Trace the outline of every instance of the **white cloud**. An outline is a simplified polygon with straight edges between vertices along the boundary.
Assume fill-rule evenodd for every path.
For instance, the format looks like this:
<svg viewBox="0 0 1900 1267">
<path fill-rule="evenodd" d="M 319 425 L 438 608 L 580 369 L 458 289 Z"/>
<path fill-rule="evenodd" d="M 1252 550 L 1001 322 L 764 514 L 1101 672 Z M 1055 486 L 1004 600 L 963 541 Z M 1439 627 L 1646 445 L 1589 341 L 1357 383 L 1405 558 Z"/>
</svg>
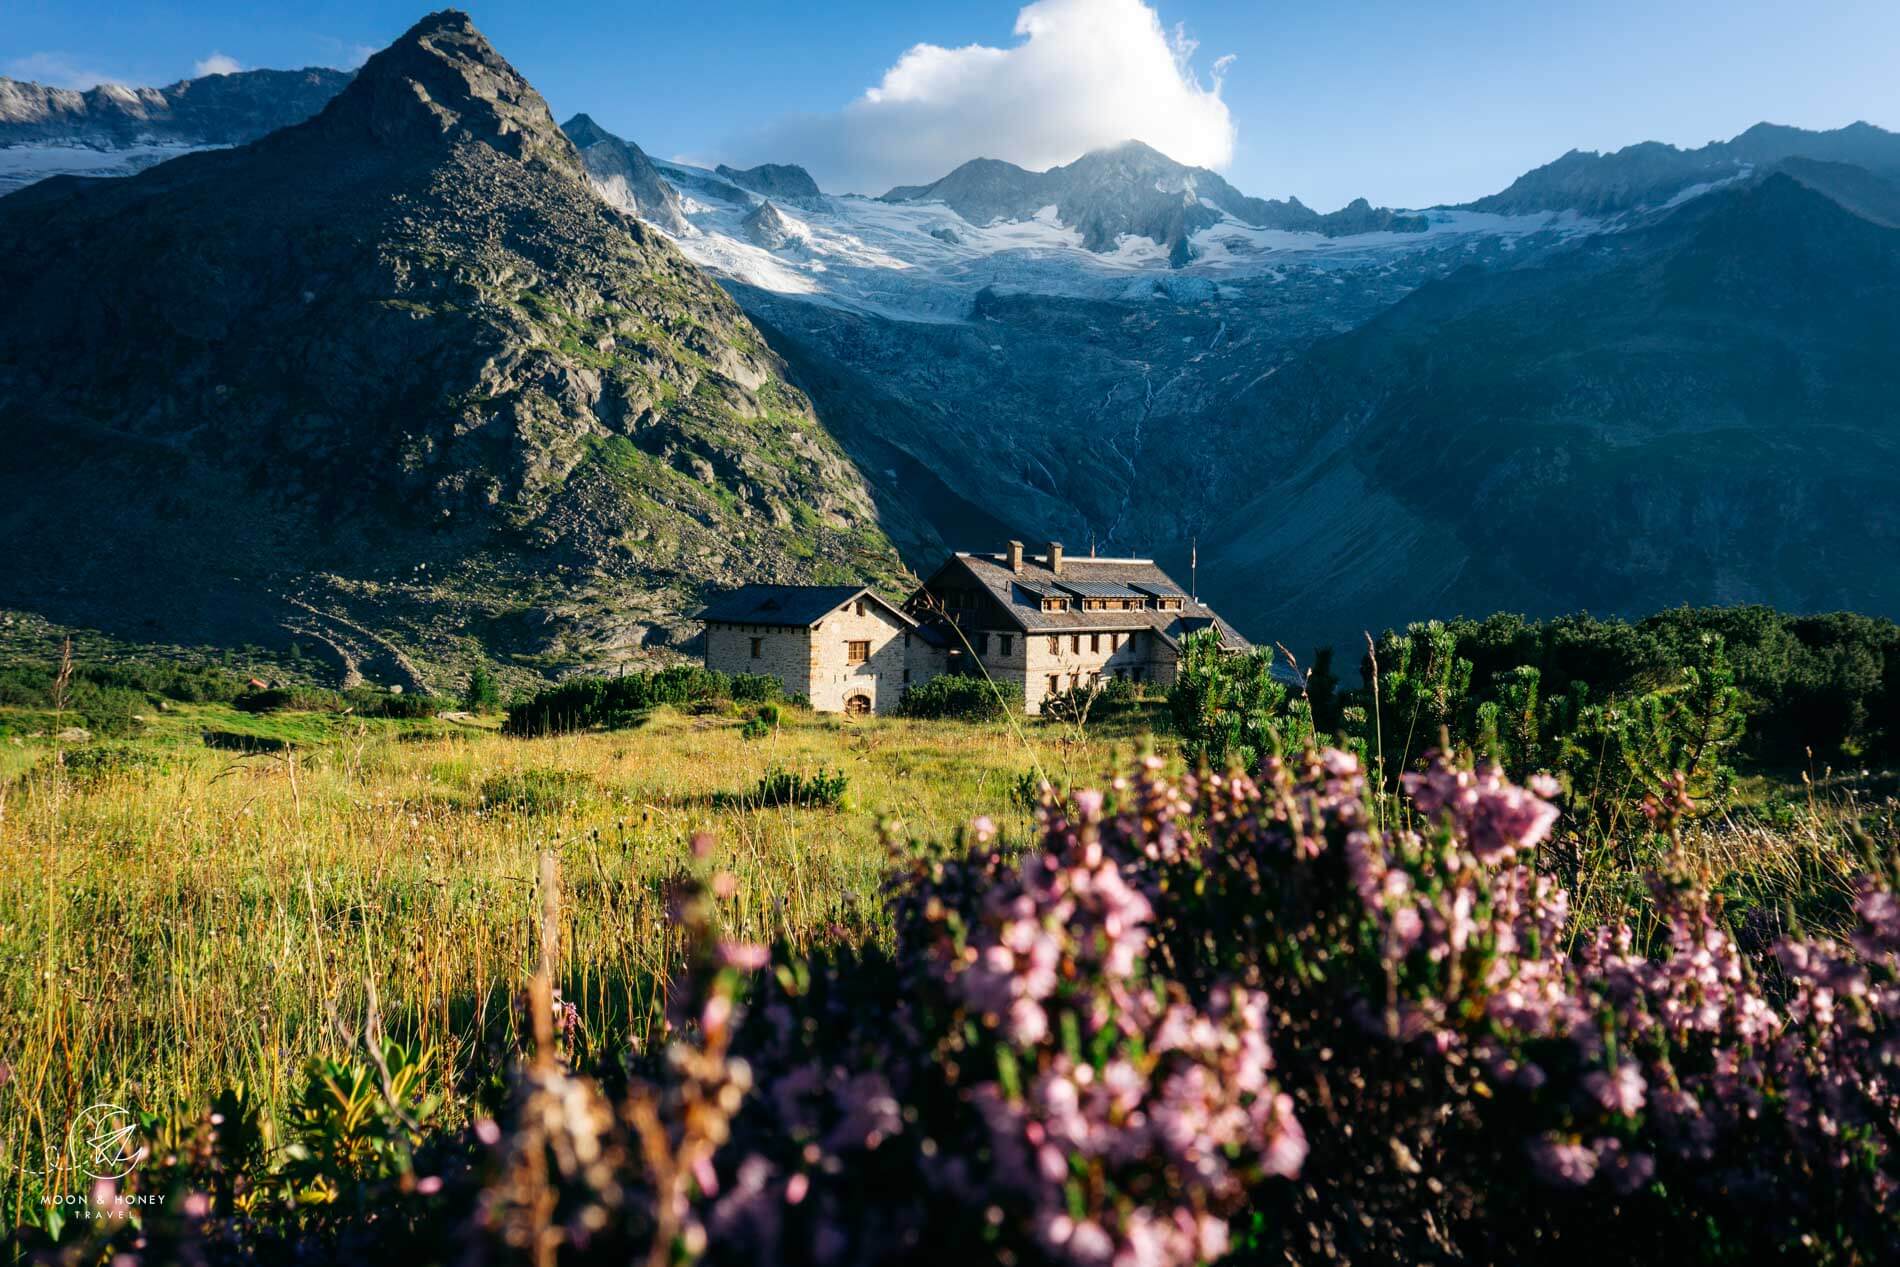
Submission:
<svg viewBox="0 0 1900 1267">
<path fill-rule="evenodd" d="M 1191 66 L 1196 46 L 1178 25 L 1171 33 L 1143 0 L 1039 0 L 1020 10 L 1014 32 L 1020 42 L 1006 49 L 975 44 L 953 49 L 922 43 L 910 49 L 860 98 L 833 114 L 788 118 L 731 146 L 742 165 L 761 161 L 802 162 L 826 190 L 880 193 L 892 185 L 929 182 L 972 157 L 1000 158 L 1037 171 L 1073 160 L 1084 152 L 1130 139 L 1140 139 L 1181 162 L 1218 168 L 1232 160 L 1236 129 L 1221 95 L 1221 79 L 1232 59 L 1220 58 L 1206 84 Z"/>
<path fill-rule="evenodd" d="M 196 62 L 193 68 L 193 77 L 203 77 L 215 75 L 228 75 L 238 73 L 242 68 L 237 60 L 221 52 L 215 51 L 208 56 Z"/>
<path fill-rule="evenodd" d="M 113 77 L 85 66 L 64 53 L 43 51 L 10 59 L 4 65 L 4 73 L 9 77 L 65 89 L 86 90 L 104 83 L 119 82 Z"/>
</svg>

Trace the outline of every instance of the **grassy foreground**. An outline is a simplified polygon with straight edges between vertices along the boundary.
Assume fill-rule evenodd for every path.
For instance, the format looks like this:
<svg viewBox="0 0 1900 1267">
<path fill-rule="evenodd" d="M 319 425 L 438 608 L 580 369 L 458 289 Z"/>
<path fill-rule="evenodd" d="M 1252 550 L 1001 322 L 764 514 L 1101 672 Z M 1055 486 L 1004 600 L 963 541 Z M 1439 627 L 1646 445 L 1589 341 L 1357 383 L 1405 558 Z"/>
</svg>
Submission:
<svg viewBox="0 0 1900 1267">
<path fill-rule="evenodd" d="M 696 834 L 710 835 L 713 864 L 737 880 L 724 917 L 736 936 L 801 945 L 878 935 L 887 855 L 879 824 L 934 837 L 977 815 L 993 816 L 1008 837 L 1022 838 L 1030 822 L 1016 789 L 1036 760 L 1057 780 L 1100 773 L 1135 743 L 1053 729 L 882 719 L 851 724 L 790 709 L 774 733 L 747 741 L 735 716 L 657 710 L 640 729 L 535 740 L 506 739 L 478 722 L 368 723 L 317 714 L 246 715 L 219 706 L 179 706 L 153 718 L 137 742 L 107 746 L 121 756 L 100 766 L 52 766 L 52 739 L 0 743 L 0 914 L 1 1128 L 9 1202 L 19 1202 L 74 1114 L 99 1101 L 157 1110 L 242 1082 L 278 1108 L 307 1057 L 353 1049 L 373 1013 L 388 1032 L 436 1049 L 435 1076 L 452 1085 L 490 1047 L 516 1040 L 516 998 L 538 952 L 537 868 L 543 850 L 559 857 L 566 891 L 562 992 L 595 1043 L 641 1039 L 663 1016 L 663 979 L 678 948 L 667 918 L 667 880 L 687 864 Z M 750 795 L 768 769 L 842 771 L 850 783 L 838 809 L 763 807 Z M 298 740 L 289 752 L 244 754 L 203 747 L 207 728 Z"/>
<path fill-rule="evenodd" d="M 1033 838 L 1023 784 L 1033 771 L 1059 784 L 1094 783 L 1152 743 L 1179 769 L 1178 746 L 1159 701 L 1141 702 L 1089 725 L 832 718 L 785 706 L 775 727 L 730 703 L 654 709 L 634 728 L 527 740 L 498 734 L 498 721 L 455 711 L 402 721 L 327 711 L 244 712 L 225 704 L 148 700 L 131 736 L 68 738 L 71 714 L 0 707 L 0 956 L 0 1216 L 34 1222 L 46 1194 L 73 1181 L 46 1178 L 76 1117 L 96 1103 L 191 1117 L 224 1088 L 246 1086 L 267 1118 L 282 1122 L 312 1057 L 358 1058 L 377 1032 L 429 1053 L 422 1095 L 441 1095 L 447 1124 L 492 1111 L 509 1055 L 530 1046 L 520 999 L 542 951 L 541 858 L 558 859 L 561 897 L 556 987 L 578 1022 L 576 1060 L 609 1068 L 629 1046 L 648 1049 L 666 1023 L 666 990 L 690 952 L 674 909 L 682 874 L 719 876 L 721 935 L 806 951 L 891 937 L 884 886 L 895 847 L 947 839 L 973 817 L 993 818 L 1006 846 Z M 1635 810 L 1605 827 L 1576 814 L 1545 843 L 1538 864 L 1572 895 L 1566 941 L 1619 921 L 1656 936 L 1648 874 L 1682 867 L 1724 899 L 1728 923 L 1749 947 L 1809 931 L 1840 935 L 1852 927 L 1855 876 L 1883 869 L 1896 820 L 1882 780 L 1772 785 L 1755 775 L 1733 811 L 1695 821 L 1666 858 Z M 769 774 L 844 776 L 844 801 L 832 809 L 761 803 Z"/>
</svg>

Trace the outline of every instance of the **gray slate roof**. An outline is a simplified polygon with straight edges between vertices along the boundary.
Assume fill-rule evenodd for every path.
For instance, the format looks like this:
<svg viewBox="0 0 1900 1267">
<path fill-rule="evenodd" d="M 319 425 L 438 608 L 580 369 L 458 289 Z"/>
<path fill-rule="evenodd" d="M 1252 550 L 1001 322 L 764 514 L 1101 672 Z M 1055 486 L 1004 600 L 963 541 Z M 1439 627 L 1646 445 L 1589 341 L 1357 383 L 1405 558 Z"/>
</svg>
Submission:
<svg viewBox="0 0 1900 1267">
<path fill-rule="evenodd" d="M 805 586 L 755 583 L 742 586 L 713 600 L 696 618 L 703 622 L 783 626 L 809 626 L 861 596 L 869 598 L 909 623 L 916 623 L 909 615 L 864 585 Z"/>
<path fill-rule="evenodd" d="M 1011 573 L 1006 557 L 1000 554 L 958 553 L 932 579 L 930 585 L 966 583 L 960 572 L 986 589 L 1007 612 L 1011 624 L 1027 633 L 1043 633 L 1151 629 L 1176 644 L 1188 633 L 1211 626 L 1219 630 L 1223 646 L 1233 649 L 1248 649 L 1252 644 L 1208 606 L 1192 599 L 1152 560 L 1097 559 L 1085 556 L 1065 558 L 1059 578 L 1035 558 L 1025 555 L 1020 573 Z M 1067 612 L 1045 612 L 1030 594 L 1070 592 L 1099 585 L 1183 597 L 1182 610 L 1084 611 L 1076 600 Z"/>
</svg>

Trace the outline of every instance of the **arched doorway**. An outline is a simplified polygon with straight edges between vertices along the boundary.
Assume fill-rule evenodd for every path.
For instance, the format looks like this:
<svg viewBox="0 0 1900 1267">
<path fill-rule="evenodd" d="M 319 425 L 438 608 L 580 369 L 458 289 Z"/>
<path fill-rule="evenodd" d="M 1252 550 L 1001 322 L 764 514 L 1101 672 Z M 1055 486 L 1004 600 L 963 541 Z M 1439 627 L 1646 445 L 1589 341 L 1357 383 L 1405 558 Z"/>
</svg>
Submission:
<svg viewBox="0 0 1900 1267">
<path fill-rule="evenodd" d="M 868 695 L 861 693 L 855 693 L 847 697 L 844 704 L 844 711 L 849 716 L 857 717 L 870 715 L 872 711 L 872 701 Z"/>
</svg>

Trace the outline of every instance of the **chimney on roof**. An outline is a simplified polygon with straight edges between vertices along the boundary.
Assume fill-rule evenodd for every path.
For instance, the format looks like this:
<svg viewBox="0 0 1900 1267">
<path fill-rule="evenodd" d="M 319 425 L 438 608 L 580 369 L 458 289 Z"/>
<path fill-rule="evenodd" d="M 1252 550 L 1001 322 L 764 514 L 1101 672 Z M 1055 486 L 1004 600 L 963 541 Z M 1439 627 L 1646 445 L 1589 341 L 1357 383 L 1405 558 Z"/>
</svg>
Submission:
<svg viewBox="0 0 1900 1267">
<path fill-rule="evenodd" d="M 1063 545 L 1059 542 L 1052 541 L 1047 544 L 1048 567 L 1053 574 L 1060 575 L 1063 569 Z"/>
<path fill-rule="evenodd" d="M 1010 571 L 1014 574 L 1020 574 L 1023 562 L 1023 543 L 1018 540 L 1010 540 L 1008 544 L 1007 554 Z"/>
</svg>

